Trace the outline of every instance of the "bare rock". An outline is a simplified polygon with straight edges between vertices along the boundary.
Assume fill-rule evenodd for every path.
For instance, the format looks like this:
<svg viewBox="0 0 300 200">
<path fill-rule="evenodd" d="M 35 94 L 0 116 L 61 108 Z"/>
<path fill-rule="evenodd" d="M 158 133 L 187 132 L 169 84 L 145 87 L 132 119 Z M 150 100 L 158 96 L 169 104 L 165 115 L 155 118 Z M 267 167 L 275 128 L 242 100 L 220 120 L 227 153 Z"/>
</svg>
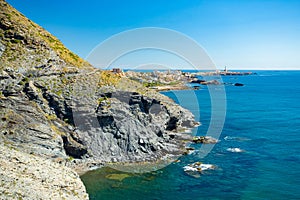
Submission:
<svg viewBox="0 0 300 200">
<path fill-rule="evenodd" d="M 51 160 L 32 155 L 26 154 L 4 146 L 0 146 L 0 199 L 22 199 L 26 200 L 49 199 L 64 199 L 81 200 L 88 199 L 88 195 L 86 192 L 85 187 L 76 173 L 71 169 L 51 161 Z"/>
</svg>

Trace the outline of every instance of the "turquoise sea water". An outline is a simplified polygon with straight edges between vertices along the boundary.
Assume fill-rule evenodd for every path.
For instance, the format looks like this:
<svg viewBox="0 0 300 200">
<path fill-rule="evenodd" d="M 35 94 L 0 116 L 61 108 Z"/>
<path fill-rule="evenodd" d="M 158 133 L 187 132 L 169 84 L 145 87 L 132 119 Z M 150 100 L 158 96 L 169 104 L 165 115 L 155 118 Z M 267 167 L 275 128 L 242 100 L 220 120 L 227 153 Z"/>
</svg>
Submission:
<svg viewBox="0 0 300 200">
<path fill-rule="evenodd" d="M 104 178 L 110 174 L 125 174 L 114 170 L 106 168 L 89 172 L 81 177 L 86 187 L 91 199 L 179 199 L 300 199 L 300 93 L 300 71 L 257 71 L 257 75 L 245 76 L 234 76 L 222 77 L 224 82 L 241 83 L 246 85 L 242 87 L 237 87 L 230 85 L 225 85 L 227 104 L 226 121 L 220 137 L 220 141 L 206 157 L 201 158 L 197 152 L 180 158 L 181 162 L 172 164 L 158 171 L 144 174 L 126 174 L 130 177 L 118 180 Z M 192 101 L 187 91 L 163 92 L 194 113 L 198 119 L 200 114 L 201 126 L 193 131 L 199 135 L 205 135 L 210 121 L 211 113 L 210 96 L 207 88 L 203 87 L 194 93 L 199 101 Z M 197 161 L 217 165 L 217 170 L 208 171 L 199 178 L 191 177 L 184 173 L 183 166 Z M 241 153 L 235 153 L 225 150 L 232 147 L 236 147 L 246 151 Z M 195 145 L 196 150 L 202 145 Z"/>
</svg>

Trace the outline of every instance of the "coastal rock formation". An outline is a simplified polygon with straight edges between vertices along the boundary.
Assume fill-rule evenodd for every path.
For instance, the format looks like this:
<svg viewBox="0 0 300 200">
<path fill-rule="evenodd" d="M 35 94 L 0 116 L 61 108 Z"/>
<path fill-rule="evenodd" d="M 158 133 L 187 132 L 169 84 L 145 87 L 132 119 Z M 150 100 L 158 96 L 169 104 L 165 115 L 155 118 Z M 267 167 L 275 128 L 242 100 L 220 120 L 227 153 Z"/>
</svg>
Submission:
<svg viewBox="0 0 300 200">
<path fill-rule="evenodd" d="M 87 63 L 64 47 L 60 41 L 49 33 L 28 19 L 5 2 L 0 0 L 1 9 L 0 14 L 0 70 L 0 148 L 1 198 L 46 199 L 50 197 L 61 199 L 84 199 L 88 198 L 78 176 L 66 166 L 81 172 L 100 166 L 107 162 L 135 162 L 156 161 L 167 155 L 179 155 L 183 153 L 185 141 L 191 141 L 191 136 L 184 133 L 199 123 L 195 122 L 192 113 L 176 104 L 168 98 L 134 81 L 107 71 L 96 70 Z"/>
<path fill-rule="evenodd" d="M 81 119 L 81 113 L 78 117 L 82 120 L 78 121 L 78 134 L 85 146 L 89 147 L 90 155 L 95 159 L 105 161 L 121 161 L 125 162 L 132 161 L 149 161 L 158 159 L 166 154 L 180 154 L 183 152 L 178 150 L 183 147 L 184 143 L 179 141 L 185 136 L 181 133 L 186 128 L 192 128 L 195 124 L 191 114 L 176 106 L 176 110 L 170 106 L 166 105 L 156 99 L 141 95 L 134 92 L 117 91 L 109 94 L 109 98 L 100 102 L 95 113 L 85 113 L 86 119 Z M 88 107 L 83 110 L 91 110 Z M 90 116 L 90 121 L 87 120 Z M 183 130 L 179 131 L 181 127 Z M 92 117 L 94 114 L 96 117 Z"/>
<path fill-rule="evenodd" d="M 186 141 L 191 140 L 191 136 L 185 133 L 189 129 L 197 125 L 192 114 L 173 102 L 168 98 L 144 87 L 136 82 L 130 82 L 125 78 L 119 80 L 117 85 L 106 86 L 98 85 L 99 78 L 103 72 L 99 71 L 67 75 L 51 75 L 40 77 L 28 77 L 14 70 L 5 69 L 3 75 L 9 75 L 4 79 L 0 80 L 2 95 L 0 99 L 0 121 L 1 129 L 0 142 L 5 143 L 21 151 L 53 159 L 61 159 L 65 162 L 71 157 L 73 161 L 65 163 L 74 167 L 80 166 L 80 171 L 85 171 L 92 167 L 101 165 L 106 162 L 136 162 L 155 161 L 167 155 L 179 155 L 184 153 L 184 145 Z M 52 81 L 53 85 L 49 85 Z"/>
</svg>

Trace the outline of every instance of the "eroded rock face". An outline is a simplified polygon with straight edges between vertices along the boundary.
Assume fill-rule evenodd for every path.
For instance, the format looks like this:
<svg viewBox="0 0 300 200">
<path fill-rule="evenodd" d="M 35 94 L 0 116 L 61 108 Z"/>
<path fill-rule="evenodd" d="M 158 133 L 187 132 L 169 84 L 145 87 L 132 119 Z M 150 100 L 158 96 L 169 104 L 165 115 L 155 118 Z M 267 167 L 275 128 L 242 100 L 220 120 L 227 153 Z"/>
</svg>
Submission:
<svg viewBox="0 0 300 200">
<path fill-rule="evenodd" d="M 125 162 L 136 161 L 138 162 L 156 160 L 167 154 L 180 154 L 184 143 L 182 138 L 189 136 L 183 133 L 184 128 L 191 128 L 194 122 L 193 117 L 189 112 L 185 112 L 177 106 L 176 112 L 172 108 L 155 99 L 141 95 L 135 92 L 116 91 L 108 94 L 101 94 L 106 99 L 101 101 L 95 111 L 86 105 L 83 111 L 74 113 L 79 136 L 82 140 L 84 145 L 88 147 L 90 153 L 93 159 L 100 160 L 108 162 L 112 161 Z M 182 118 L 185 117 L 184 124 Z M 182 128 L 181 132 L 178 130 Z"/>
<path fill-rule="evenodd" d="M 88 198 L 85 188 L 78 175 L 71 169 L 54 162 L 48 159 L 40 158 L 42 157 L 27 154 L 1 145 L 0 150 L 0 199 L 22 199 L 26 200 L 45 199 L 66 199 L 83 200 Z"/>
<path fill-rule="evenodd" d="M 75 152 L 80 149 L 85 149 L 82 145 L 76 142 L 72 137 L 73 129 L 69 127 L 66 123 L 57 117 L 53 107 L 50 107 L 47 99 L 43 98 L 43 91 L 34 86 L 34 82 L 30 81 L 20 84 L 24 78 L 23 75 L 15 72 L 8 72 L 8 78 L 0 80 L 1 97 L 0 98 L 0 143 L 9 144 L 11 147 L 19 149 L 21 151 L 53 159 L 67 159 L 71 143 L 75 148 L 71 150 Z M 74 157 L 77 157 L 73 154 Z"/>
<path fill-rule="evenodd" d="M 47 120 L 43 113 L 39 109 L 33 102 L 27 101 L 21 97 L 16 97 L 12 98 L 0 99 L 0 105 L 1 109 L 0 114 L 0 125 L 1 129 L 0 142 L 3 143 L 7 143 L 14 147 L 20 149 L 25 152 L 33 154 L 41 155 L 45 157 L 54 158 L 66 158 L 64 151 L 62 138 L 51 128 L 51 124 Z"/>
<path fill-rule="evenodd" d="M 1 128 L 0 143 L 5 143 L 21 151 L 60 161 L 72 166 L 80 165 L 84 170 L 88 170 L 90 166 L 98 165 L 108 162 L 133 162 L 156 161 L 167 155 L 181 155 L 184 151 L 184 144 L 186 140 L 191 140 L 191 136 L 184 133 L 187 129 L 196 126 L 193 115 L 188 111 L 156 92 L 142 95 L 134 90 L 123 91 L 118 87 L 113 86 L 105 87 L 99 87 L 95 86 L 93 90 L 89 90 L 97 81 L 93 79 L 100 76 L 96 73 L 87 78 L 85 73 L 74 76 L 66 77 L 59 75 L 53 75 L 42 77 L 27 77 L 13 70 L 7 70 L 7 78 L 0 80 L 1 91 L 5 91 L 0 99 L 0 124 Z M 55 82 L 54 87 L 47 87 L 48 82 Z M 68 162 L 69 158 L 76 158 L 72 163 Z"/>
</svg>

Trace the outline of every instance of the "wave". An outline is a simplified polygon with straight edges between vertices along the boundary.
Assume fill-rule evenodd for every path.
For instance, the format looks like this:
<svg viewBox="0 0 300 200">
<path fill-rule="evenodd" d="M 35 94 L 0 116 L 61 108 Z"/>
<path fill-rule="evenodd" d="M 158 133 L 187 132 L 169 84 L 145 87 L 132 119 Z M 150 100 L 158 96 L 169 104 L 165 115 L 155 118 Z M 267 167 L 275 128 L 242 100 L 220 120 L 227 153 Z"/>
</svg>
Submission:
<svg viewBox="0 0 300 200">
<path fill-rule="evenodd" d="M 251 140 L 251 139 L 244 137 L 238 137 L 226 136 L 225 135 L 224 140 L 229 141 L 247 141 Z"/>
<path fill-rule="evenodd" d="M 183 167 L 184 171 L 186 172 L 191 171 L 195 172 L 199 172 L 207 170 L 211 170 L 217 168 L 214 165 L 210 164 L 205 164 L 198 162 L 191 164 Z"/>
<path fill-rule="evenodd" d="M 245 152 L 245 150 L 238 148 L 227 148 L 226 150 L 230 152 L 237 153 Z"/>
</svg>

